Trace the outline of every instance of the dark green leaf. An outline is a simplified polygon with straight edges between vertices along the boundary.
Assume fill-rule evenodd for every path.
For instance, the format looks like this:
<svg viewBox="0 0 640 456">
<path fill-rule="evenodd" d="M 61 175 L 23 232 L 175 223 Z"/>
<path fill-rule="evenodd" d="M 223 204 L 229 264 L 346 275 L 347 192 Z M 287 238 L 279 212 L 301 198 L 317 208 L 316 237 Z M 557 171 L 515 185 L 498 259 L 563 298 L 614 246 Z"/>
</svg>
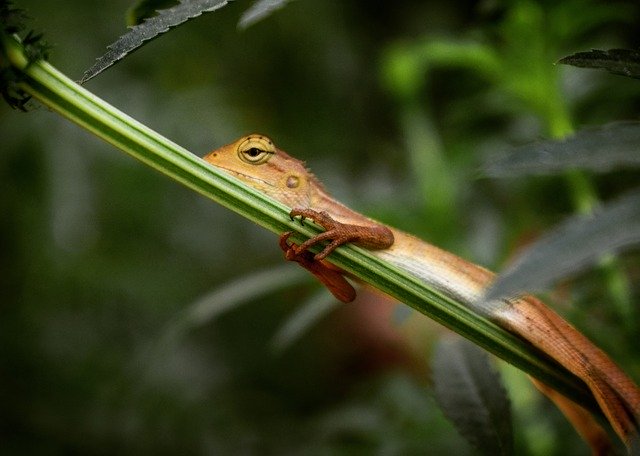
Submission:
<svg viewBox="0 0 640 456">
<path fill-rule="evenodd" d="M 585 68 L 593 68 L 604 69 L 614 74 L 622 75 L 634 78 L 640 78 L 640 53 L 638 50 L 620 49 L 611 49 L 606 51 L 593 49 L 593 51 L 579 52 L 563 58 L 559 60 L 559 63 Z"/>
<path fill-rule="evenodd" d="M 308 279 L 304 271 L 293 268 L 288 263 L 277 267 L 273 267 L 246 275 L 209 292 L 187 307 L 181 320 L 189 326 L 194 327 L 209 323 L 220 315 L 235 309 L 260 297 L 291 286 Z"/>
<path fill-rule="evenodd" d="M 548 27 L 558 35 L 558 39 L 568 42 L 581 42 L 587 36 L 597 33 L 604 26 L 614 24 L 633 24 L 637 16 L 637 4 L 627 4 L 620 2 L 599 2 L 595 0 L 566 0 L 554 4 L 549 16 L 550 23 Z"/>
<path fill-rule="evenodd" d="M 598 172 L 606 172 L 619 168 L 635 166 L 640 166 L 640 122 L 619 122 L 595 128 L 585 129 L 564 140 L 549 140 L 539 141 L 516 148 L 504 156 L 493 160 L 485 165 L 482 170 L 484 174 L 495 177 L 508 177 L 528 175 L 551 174 L 577 168 Z"/>
<path fill-rule="evenodd" d="M 0 22 L 3 32 L 7 34 L 16 34 L 24 30 L 27 17 L 23 10 L 13 7 L 13 2 L 9 1 L 4 2 L 0 2 Z"/>
<path fill-rule="evenodd" d="M 27 29 L 25 23 L 29 19 L 23 10 L 13 7 L 13 1 L 0 1 L 0 44 L 4 40 L 4 36 L 11 36 L 21 41 L 26 59 L 30 62 L 41 60 L 47 60 L 50 48 L 49 44 L 43 38 L 43 34 Z M 0 94 L 10 107 L 24 111 L 28 111 L 31 98 L 20 86 L 24 78 L 23 74 L 8 65 L 8 60 L 4 54 L 5 48 L 0 46 Z"/>
<path fill-rule="evenodd" d="M 615 252 L 627 247 L 640 243 L 640 191 L 636 190 L 588 216 L 574 216 L 533 244 L 516 259 L 511 266 L 501 273 L 484 297 L 487 301 L 506 296 L 511 296 L 527 291 L 539 291 L 556 281 L 571 274 L 575 273 L 596 262 L 605 254 Z"/>
<path fill-rule="evenodd" d="M 436 399 L 444 413 L 453 423 L 458 430 L 481 454 L 492 455 L 507 455 L 513 453 L 513 434 L 510 403 L 498 373 L 490 363 L 486 352 L 463 339 L 456 337 L 443 339 L 437 346 L 432 367 Z"/>
<path fill-rule="evenodd" d="M 158 343 L 156 351 L 164 346 L 175 346 L 185 333 L 195 328 L 212 322 L 221 315 L 235 310 L 242 306 L 280 290 L 294 286 L 311 278 L 300 268 L 293 268 L 288 263 L 282 265 L 250 273 L 210 291 L 188 306 L 168 325 Z"/>
<path fill-rule="evenodd" d="M 245 11 L 240 19 L 238 26 L 243 29 L 245 29 L 251 26 L 270 15 L 274 12 L 284 7 L 290 0 L 257 0 L 250 8 Z"/>
<path fill-rule="evenodd" d="M 84 83 L 114 64 L 136 49 L 143 45 L 144 41 L 149 41 L 166 32 L 171 28 L 199 16 L 204 13 L 214 11 L 228 4 L 230 0 L 186 0 L 172 8 L 160 11 L 157 16 L 146 19 L 142 24 L 132 27 L 130 31 L 108 46 L 108 51 L 96 61 L 94 65 L 84 73 L 80 82 Z"/>
</svg>

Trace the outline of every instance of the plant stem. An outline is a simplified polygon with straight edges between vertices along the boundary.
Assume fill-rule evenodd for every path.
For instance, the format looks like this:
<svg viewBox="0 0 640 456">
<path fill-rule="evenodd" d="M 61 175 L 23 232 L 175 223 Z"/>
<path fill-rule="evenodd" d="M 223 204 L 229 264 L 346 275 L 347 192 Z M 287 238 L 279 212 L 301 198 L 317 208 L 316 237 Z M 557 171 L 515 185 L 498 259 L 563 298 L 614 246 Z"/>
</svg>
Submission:
<svg viewBox="0 0 640 456">
<path fill-rule="evenodd" d="M 296 233 L 296 240 L 305 239 L 319 232 L 319 228 L 309 224 L 303 226 L 291 220 L 288 214 L 288 208 L 223 172 L 216 169 L 201 159 L 118 110 L 72 81 L 46 62 L 28 62 L 19 43 L 6 35 L 2 40 L 3 52 L 15 69 L 22 73 L 21 88 L 55 111 L 135 158 L 205 196 L 274 232 L 292 231 Z M 339 248 L 331 256 L 332 263 L 465 337 L 537 378 L 597 414 L 601 414 L 592 396 L 581 381 L 527 343 L 474 312 L 463 304 L 440 294 L 426 283 L 415 278 L 405 271 L 385 262 L 369 252 L 349 244 Z"/>
</svg>

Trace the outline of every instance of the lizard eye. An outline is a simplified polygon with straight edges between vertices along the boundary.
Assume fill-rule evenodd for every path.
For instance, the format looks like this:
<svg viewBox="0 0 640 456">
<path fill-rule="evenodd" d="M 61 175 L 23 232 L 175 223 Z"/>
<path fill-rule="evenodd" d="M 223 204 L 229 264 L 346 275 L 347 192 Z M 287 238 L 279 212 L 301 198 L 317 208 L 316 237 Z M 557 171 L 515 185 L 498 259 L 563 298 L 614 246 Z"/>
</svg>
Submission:
<svg viewBox="0 0 640 456">
<path fill-rule="evenodd" d="M 256 135 L 251 135 L 244 139 L 239 145 L 237 150 L 239 158 L 243 161 L 250 164 L 257 165 L 267 162 L 276 151 L 272 142 L 267 137 Z"/>
</svg>

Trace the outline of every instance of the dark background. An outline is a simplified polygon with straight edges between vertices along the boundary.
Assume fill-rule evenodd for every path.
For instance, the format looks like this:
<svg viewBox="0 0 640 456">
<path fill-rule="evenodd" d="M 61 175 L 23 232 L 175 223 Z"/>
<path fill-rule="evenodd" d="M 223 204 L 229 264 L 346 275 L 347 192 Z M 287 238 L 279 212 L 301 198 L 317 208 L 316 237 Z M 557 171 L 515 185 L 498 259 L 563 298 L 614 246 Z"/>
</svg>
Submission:
<svg viewBox="0 0 640 456">
<path fill-rule="evenodd" d="M 273 235 L 158 174 L 41 106 L 24 115 L 1 105 L 0 116 L 0 406 L 3 454 L 211 453 L 218 454 L 464 454 L 473 452 L 439 411 L 431 395 L 426 363 L 441 329 L 414 315 L 406 319 L 389 305 L 376 301 L 337 307 L 284 350 L 273 350 L 273 337 L 295 310 L 318 298 L 319 287 L 291 265 L 284 266 Z M 237 21 L 250 2 L 240 1 L 191 22 L 150 43 L 87 84 L 89 90 L 200 156 L 251 131 L 269 135 L 279 147 L 306 161 L 336 197 L 352 207 L 494 269 L 501 269 L 516 250 L 574 211 L 570 190 L 563 175 L 499 180 L 479 178 L 477 167 L 494 152 L 553 134 L 553 121 L 510 93 L 508 85 L 455 65 L 417 66 L 420 44 L 438 40 L 483 43 L 500 53 L 516 42 L 521 53 L 510 58 L 511 65 L 534 61 L 535 44 L 504 26 L 515 10 L 543 18 L 538 36 L 550 66 L 564 55 L 592 48 L 634 47 L 639 14 L 634 2 L 617 2 L 618 14 L 605 9 L 607 2 L 571 1 L 562 13 L 555 2 L 349 1 L 299 0 L 247 30 L 237 30 Z M 31 23 L 53 46 L 50 62 L 76 80 L 125 29 L 124 15 L 130 1 L 24 1 L 15 2 L 33 17 Z M 554 294 L 556 307 L 615 358 L 636 380 L 640 379 L 640 355 L 637 349 L 638 325 L 624 321 L 610 304 L 603 276 L 597 269 L 561 285 Z M 555 66 L 564 105 L 575 128 L 637 117 L 640 82 L 602 72 Z M 514 408 L 518 454 L 585 454 L 587 449 L 557 411 L 528 384 L 524 375 L 499 362 Z M 638 182 L 638 174 L 627 171 L 589 177 L 603 201 Z M 227 291 L 203 307 L 210 309 L 228 302 L 232 310 L 185 324 L 180 318 L 224 285 Z M 259 283 L 271 271 L 271 280 L 290 274 L 287 286 L 266 287 L 241 305 L 236 295 Z M 628 255 L 621 262 L 637 304 L 638 260 Z"/>
</svg>

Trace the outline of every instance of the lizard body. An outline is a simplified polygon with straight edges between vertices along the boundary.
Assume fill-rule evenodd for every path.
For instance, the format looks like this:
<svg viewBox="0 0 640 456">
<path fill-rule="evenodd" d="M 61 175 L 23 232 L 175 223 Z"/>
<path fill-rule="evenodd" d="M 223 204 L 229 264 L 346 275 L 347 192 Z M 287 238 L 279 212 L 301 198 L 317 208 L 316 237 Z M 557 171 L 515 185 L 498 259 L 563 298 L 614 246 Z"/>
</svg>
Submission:
<svg viewBox="0 0 640 456">
<path fill-rule="evenodd" d="M 310 218 L 327 230 L 298 245 L 288 243 L 289 232 L 281 235 L 280 244 L 288 260 L 296 261 L 319 278 L 338 299 L 347 302 L 355 299 L 355 291 L 345 279 L 342 271 L 324 259 L 339 245 L 349 242 L 374 250 L 375 254 L 435 287 L 438 291 L 471 307 L 502 327 L 526 340 L 562 365 L 586 383 L 617 434 L 628 444 L 637 433 L 640 420 L 640 390 L 609 357 L 547 306 L 533 296 L 496 300 L 481 308 L 477 303 L 487 285 L 494 279 L 493 273 L 402 231 L 378 223 L 350 209 L 332 198 L 317 179 L 301 162 L 275 147 L 271 140 L 261 135 L 249 135 L 209 153 L 204 159 L 291 208 L 291 217 Z M 316 256 L 307 249 L 320 243 L 326 246 Z"/>
</svg>

